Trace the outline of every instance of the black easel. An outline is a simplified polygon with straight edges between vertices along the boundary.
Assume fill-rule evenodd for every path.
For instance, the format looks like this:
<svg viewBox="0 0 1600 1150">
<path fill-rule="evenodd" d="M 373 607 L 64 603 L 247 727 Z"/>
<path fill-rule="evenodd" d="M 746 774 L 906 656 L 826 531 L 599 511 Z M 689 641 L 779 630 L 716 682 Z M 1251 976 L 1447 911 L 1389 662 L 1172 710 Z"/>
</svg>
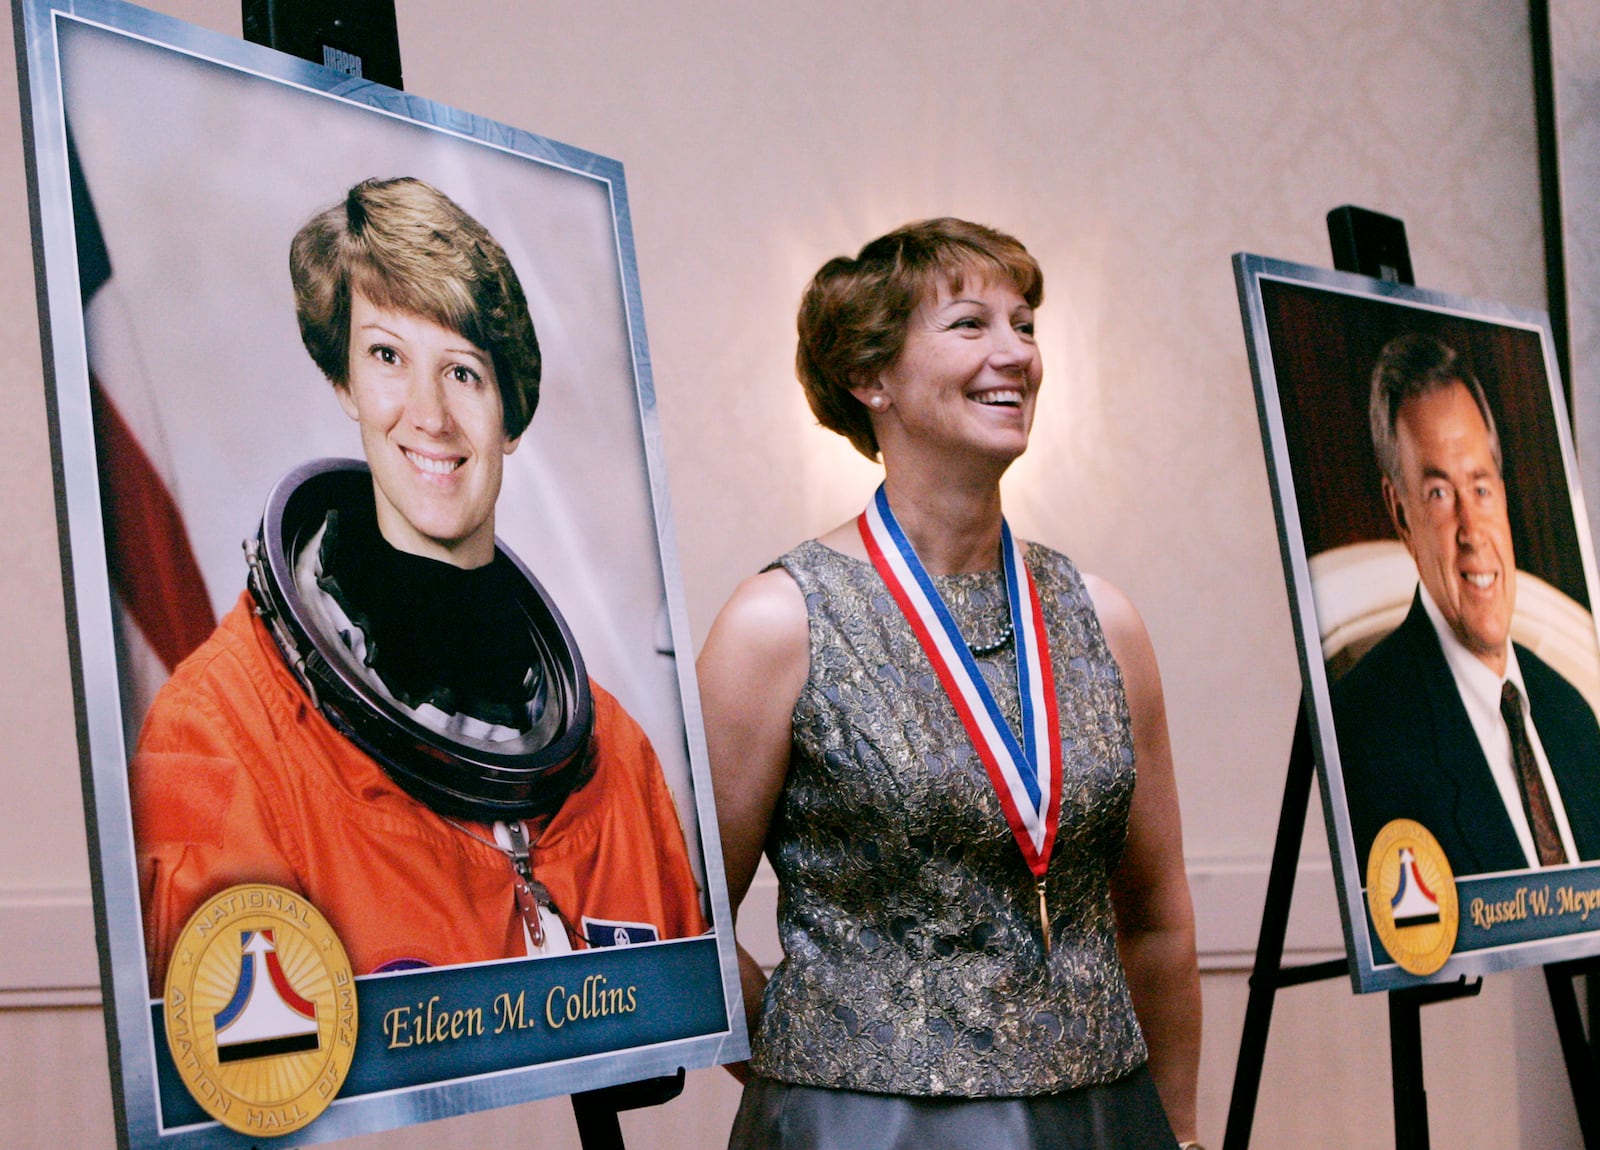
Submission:
<svg viewBox="0 0 1600 1150">
<path fill-rule="evenodd" d="M 1282 966 L 1283 950 L 1314 771 L 1309 725 L 1303 707 L 1297 719 L 1267 891 L 1222 1150 L 1248 1150 L 1272 1012 L 1277 990 L 1349 974 L 1347 958 L 1288 968 Z M 1420 1008 L 1427 1003 L 1478 994 L 1482 982 L 1463 983 L 1395 992 L 1390 994 L 1390 1032 L 1397 1150 L 1428 1150 L 1426 1098 L 1423 1082 L 1420 1030 Z"/>
<path fill-rule="evenodd" d="M 1588 976 L 1590 989 L 1600 974 L 1600 960 L 1585 959 L 1546 965 L 1544 971 L 1554 1017 L 1585 1146 L 1590 1150 L 1600 1147 L 1600 1059 L 1594 1046 L 1585 1036 L 1574 983 L 1578 975 Z M 1600 1021 L 1592 1017 L 1591 1028 L 1600 1036 Z"/>
<path fill-rule="evenodd" d="M 618 1116 L 621 1111 L 661 1105 L 678 1096 L 684 1088 L 685 1072 L 681 1067 L 675 1075 L 649 1079 L 573 1094 L 571 1100 L 582 1150 L 625 1150 Z"/>
<path fill-rule="evenodd" d="M 1296 725 L 1263 914 L 1222 1150 L 1247 1150 L 1253 1124 L 1271 1016 L 1277 990 L 1349 974 L 1347 958 L 1287 968 L 1282 966 L 1283 949 L 1315 764 L 1306 714 L 1303 707 Z M 1479 994 L 1482 979 L 1455 983 L 1403 989 L 1389 992 L 1389 1025 L 1397 1150 L 1430 1150 L 1420 1031 L 1421 1006 Z M 1547 965 L 1544 971 L 1583 1139 L 1586 1150 L 1600 1150 L 1600 1062 L 1585 1037 L 1573 981 L 1578 974 L 1600 974 L 1600 961 L 1584 960 Z"/>
</svg>

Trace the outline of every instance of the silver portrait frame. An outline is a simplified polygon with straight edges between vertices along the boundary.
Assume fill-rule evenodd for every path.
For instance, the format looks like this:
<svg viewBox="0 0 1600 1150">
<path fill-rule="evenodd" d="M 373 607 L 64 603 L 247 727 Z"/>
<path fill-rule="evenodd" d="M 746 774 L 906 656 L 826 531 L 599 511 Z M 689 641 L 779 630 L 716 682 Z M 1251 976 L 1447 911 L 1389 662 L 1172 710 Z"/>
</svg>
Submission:
<svg viewBox="0 0 1600 1150">
<path fill-rule="evenodd" d="M 242 257 L 276 263 L 284 292 L 283 243 L 263 222 L 245 189 L 283 185 L 301 219 L 333 198 L 327 190 L 366 175 L 423 175 L 457 198 L 482 193 L 469 208 L 509 250 L 535 308 L 559 298 L 525 270 L 558 247 L 586 272 L 582 284 L 615 325 L 591 334 L 585 310 L 551 324 L 553 347 L 603 344 L 608 361 L 566 393 L 580 410 L 547 436 L 543 470 L 530 463 L 513 480 L 525 496 L 519 512 L 496 525 L 503 540 L 562 530 L 561 515 L 582 524 L 596 474 L 629 491 L 627 507 L 576 534 L 570 561 L 533 559 L 526 541 L 516 547 L 565 608 L 591 667 L 609 668 L 662 755 L 700 884 L 710 933 L 629 948 L 645 970 L 679 972 L 674 999 L 657 1001 L 660 1019 L 700 1020 L 635 1032 L 609 1046 L 342 1095 L 309 1126 L 278 1144 L 318 1142 L 736 1060 L 748 1054 L 732 919 L 723 873 L 656 407 L 626 187 L 620 162 L 113 0 L 14 0 L 50 424 L 96 920 L 119 1137 L 127 1147 L 243 1147 L 259 1141 L 209 1121 L 175 1123 L 163 1117 L 154 1006 L 148 990 L 128 777 L 127 669 L 120 665 L 90 391 L 90 352 L 69 170 L 68 117 L 89 183 L 108 152 L 97 143 L 144 124 L 161 155 L 185 155 L 185 167 L 128 178 L 141 157 L 119 156 L 122 175 L 95 188 L 97 208 L 124 198 L 123 219 L 143 217 L 159 241 L 124 225 L 130 258 L 112 255 L 113 276 L 205 293 L 179 282 Z M 201 405 L 242 412 L 251 433 L 272 423 L 273 404 L 317 403 L 309 377 L 242 388 L 261 346 L 281 347 L 293 330 L 292 309 L 258 340 L 254 325 L 238 324 L 243 350 L 232 384 L 220 377 L 209 336 L 252 310 L 255 266 L 238 272 L 241 301 L 196 319 L 193 331 L 159 322 L 142 329 L 158 392 L 179 375 L 210 391 L 198 399 L 176 389 L 179 423 Z M 172 441 L 190 487 L 215 486 L 228 526 L 198 525 L 202 572 L 211 587 L 244 586 L 238 540 L 253 531 L 268 484 L 249 494 L 250 516 L 228 501 L 260 478 L 206 470 L 235 465 L 235 442 L 206 443 L 197 415 Z M 308 115 L 335 125 L 357 155 L 339 154 L 326 176 L 261 142 L 275 134 L 292 145 Z M 577 978 L 600 951 L 580 951 L 569 958 L 512 960 L 360 979 L 362 985 L 470 975 L 482 981 L 526 963 L 569 962 Z M 644 589 L 608 597 L 614 554 L 636 557 L 622 574 Z M 163 183 L 195 197 L 159 220 Z M 542 203 L 591 222 L 531 224 Z M 133 73 L 181 79 L 185 96 L 168 96 L 166 82 L 141 88 Z M 260 476 L 322 453 L 308 446 L 295 457 L 261 462 Z M 549 391 L 551 352 L 546 352 L 547 391 L 534 425 L 563 403 Z M 208 229 L 188 253 L 181 246 L 198 213 Z M 163 102 L 191 96 L 209 93 L 165 120 Z M 610 438 L 584 442 L 572 430 L 602 423 Z M 210 189 L 194 188 L 229 164 L 244 165 Z M 269 154 L 276 162 L 271 180 L 248 178 Z M 612 646 L 586 632 L 628 631 Z M 140 60 L 131 74 L 104 64 Z M 310 435 L 288 415 L 293 440 Z M 184 136 L 198 119 L 206 133 Z M 607 391 L 594 378 L 622 381 Z"/>
<path fill-rule="evenodd" d="M 1331 692 L 1330 655 L 1354 587 L 1368 628 L 1383 602 L 1386 622 L 1365 641 L 1374 643 L 1400 620 L 1392 601 L 1411 560 L 1393 533 L 1370 529 L 1383 505 L 1366 419 L 1366 386 L 1378 347 L 1404 330 L 1420 330 L 1444 340 L 1500 341 L 1538 376 L 1513 393 L 1514 383 L 1487 379 L 1483 364 L 1476 369 L 1493 408 L 1515 403 L 1525 413 L 1501 428 L 1509 477 L 1519 447 L 1548 485 L 1538 495 L 1564 507 L 1543 550 L 1555 571 L 1544 577 L 1567 592 L 1547 597 L 1566 611 L 1566 639 L 1584 676 L 1600 676 L 1600 647 L 1592 614 L 1597 598 L 1596 565 L 1548 317 L 1543 313 L 1240 253 L 1233 260 L 1263 439 L 1309 722 L 1352 981 L 1358 992 L 1381 991 L 1600 954 L 1600 915 L 1575 910 L 1517 914 L 1516 906 L 1578 907 L 1600 899 L 1600 863 L 1576 862 L 1557 868 L 1523 868 L 1455 876 L 1460 925 L 1450 956 L 1431 974 L 1410 973 L 1389 956 L 1378 939 L 1365 894 L 1368 859 L 1358 858 Z M 1517 557 L 1519 615 L 1529 579 L 1520 548 Z M 1339 583 L 1326 556 L 1340 555 Z M 1411 565 L 1407 603 L 1418 579 Z M 1573 797 L 1600 804 L 1600 793 Z"/>
</svg>

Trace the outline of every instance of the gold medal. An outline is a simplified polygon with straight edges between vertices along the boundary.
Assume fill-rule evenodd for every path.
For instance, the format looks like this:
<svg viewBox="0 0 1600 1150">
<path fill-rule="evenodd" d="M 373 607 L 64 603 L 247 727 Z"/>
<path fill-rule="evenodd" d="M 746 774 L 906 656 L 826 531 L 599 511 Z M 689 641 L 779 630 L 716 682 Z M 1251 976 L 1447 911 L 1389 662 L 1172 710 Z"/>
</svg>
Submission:
<svg viewBox="0 0 1600 1150">
<path fill-rule="evenodd" d="M 226 889 L 198 909 L 179 935 L 168 970 L 164 1004 L 167 1041 L 180 1076 L 199 1105 L 226 1127 L 253 1136 L 277 1136 L 301 1129 L 328 1108 L 345 1080 L 355 1051 L 357 1009 L 352 967 L 342 945 L 326 919 L 299 894 L 267 884 L 247 884 Z"/>
<path fill-rule="evenodd" d="M 1046 879 L 1041 877 L 1036 880 L 1036 887 L 1038 896 L 1040 917 L 1045 953 L 1049 954 L 1051 947 L 1051 930 L 1046 898 Z"/>
</svg>

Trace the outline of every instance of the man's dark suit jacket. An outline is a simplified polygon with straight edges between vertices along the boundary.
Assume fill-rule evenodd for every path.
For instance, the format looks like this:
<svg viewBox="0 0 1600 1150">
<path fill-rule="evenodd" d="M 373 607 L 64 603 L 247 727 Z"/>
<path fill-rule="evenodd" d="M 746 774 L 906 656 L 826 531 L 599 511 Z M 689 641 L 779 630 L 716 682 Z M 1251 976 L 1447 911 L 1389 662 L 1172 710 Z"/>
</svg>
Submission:
<svg viewBox="0 0 1600 1150">
<path fill-rule="evenodd" d="M 1358 864 L 1364 872 L 1373 840 L 1384 825 L 1397 817 L 1417 820 L 1437 838 L 1456 876 L 1529 867 L 1419 593 L 1402 625 L 1377 645 L 1331 689 L 1342 771 Z M 1581 860 L 1600 859 L 1600 724 L 1579 692 L 1527 649 L 1515 647 L 1537 732 L 1559 789 Z"/>
</svg>

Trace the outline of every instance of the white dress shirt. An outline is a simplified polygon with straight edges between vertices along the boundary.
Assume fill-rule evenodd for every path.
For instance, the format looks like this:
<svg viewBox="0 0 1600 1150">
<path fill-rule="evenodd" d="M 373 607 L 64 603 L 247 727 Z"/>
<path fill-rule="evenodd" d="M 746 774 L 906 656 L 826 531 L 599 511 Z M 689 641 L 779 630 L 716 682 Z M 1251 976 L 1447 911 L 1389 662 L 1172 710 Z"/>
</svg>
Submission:
<svg viewBox="0 0 1600 1150">
<path fill-rule="evenodd" d="M 1569 861 L 1578 861 L 1578 855 L 1562 799 L 1532 717 L 1530 703 L 1513 645 L 1508 641 L 1505 675 L 1498 675 L 1463 644 L 1450 627 L 1425 586 L 1419 586 L 1422 603 L 1436 633 L 1457 688 L 1529 867 L 1539 866 L 1536 847 L 1524 808 L 1515 772 L 1511 736 L 1500 709 L 1503 683 L 1510 681 L 1519 691 L 1525 727 L 1553 811 L 1560 839 Z"/>
</svg>

